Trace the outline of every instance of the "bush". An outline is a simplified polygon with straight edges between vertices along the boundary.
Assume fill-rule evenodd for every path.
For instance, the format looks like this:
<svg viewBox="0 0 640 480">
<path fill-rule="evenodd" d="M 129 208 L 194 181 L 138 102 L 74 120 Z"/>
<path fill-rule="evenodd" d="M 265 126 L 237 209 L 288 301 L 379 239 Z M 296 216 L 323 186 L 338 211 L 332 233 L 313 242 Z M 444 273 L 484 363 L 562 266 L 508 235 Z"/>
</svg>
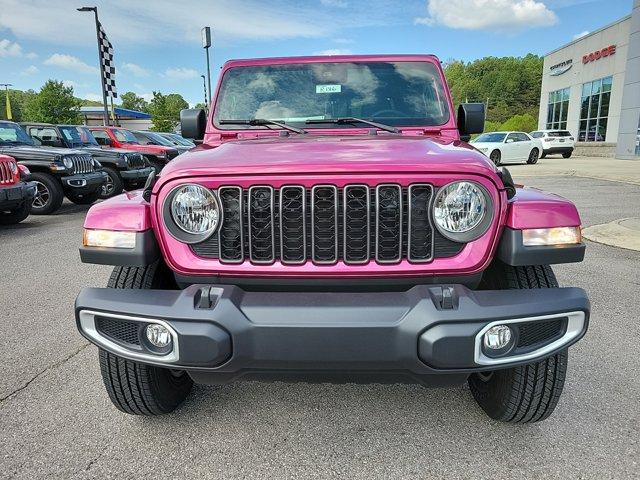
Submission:
<svg viewBox="0 0 640 480">
<path fill-rule="evenodd" d="M 537 121 L 532 115 L 528 114 L 515 115 L 510 118 L 506 121 L 500 125 L 499 130 L 504 131 L 516 131 L 529 132 L 533 131 L 537 129 Z"/>
</svg>

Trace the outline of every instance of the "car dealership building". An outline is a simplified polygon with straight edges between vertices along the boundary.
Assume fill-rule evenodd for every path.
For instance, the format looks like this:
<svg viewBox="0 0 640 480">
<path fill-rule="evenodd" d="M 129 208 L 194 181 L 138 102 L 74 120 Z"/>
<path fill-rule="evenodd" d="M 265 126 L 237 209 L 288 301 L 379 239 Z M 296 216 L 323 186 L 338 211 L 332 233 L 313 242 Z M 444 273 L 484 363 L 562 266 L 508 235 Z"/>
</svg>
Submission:
<svg viewBox="0 0 640 480">
<path fill-rule="evenodd" d="M 625 159 L 640 159 L 640 0 L 635 0 L 632 14 L 577 39 L 545 55 L 538 125 L 539 129 L 568 129 L 579 143 L 577 148 L 591 155 L 613 155 Z"/>
</svg>

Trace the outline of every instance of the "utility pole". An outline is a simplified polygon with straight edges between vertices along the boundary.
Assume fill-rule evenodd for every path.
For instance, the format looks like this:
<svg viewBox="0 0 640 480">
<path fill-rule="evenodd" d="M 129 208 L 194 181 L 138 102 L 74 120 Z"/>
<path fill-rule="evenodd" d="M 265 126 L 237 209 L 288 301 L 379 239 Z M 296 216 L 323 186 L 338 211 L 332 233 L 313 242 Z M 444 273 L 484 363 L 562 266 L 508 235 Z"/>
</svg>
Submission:
<svg viewBox="0 0 640 480">
<path fill-rule="evenodd" d="M 0 84 L 0 87 L 5 87 L 6 97 L 6 112 L 7 120 L 12 120 L 12 113 L 8 89 L 13 84 L 4 83 L 6 84 Z"/>
<path fill-rule="evenodd" d="M 77 9 L 78 11 L 83 12 L 88 12 L 93 11 L 95 19 L 96 34 L 98 50 L 98 54 L 100 69 L 104 111 L 103 120 L 103 124 L 108 127 L 109 123 L 109 117 L 105 84 L 105 76 L 104 67 L 101 55 L 100 46 L 101 40 L 100 40 L 98 12 L 96 7 L 82 7 Z"/>
<path fill-rule="evenodd" d="M 206 102 L 209 106 L 211 103 L 211 83 L 210 64 L 209 49 L 212 45 L 211 40 L 211 27 L 204 27 L 202 30 L 202 45 L 206 52 L 207 68 L 208 97 L 208 102 Z"/>
</svg>

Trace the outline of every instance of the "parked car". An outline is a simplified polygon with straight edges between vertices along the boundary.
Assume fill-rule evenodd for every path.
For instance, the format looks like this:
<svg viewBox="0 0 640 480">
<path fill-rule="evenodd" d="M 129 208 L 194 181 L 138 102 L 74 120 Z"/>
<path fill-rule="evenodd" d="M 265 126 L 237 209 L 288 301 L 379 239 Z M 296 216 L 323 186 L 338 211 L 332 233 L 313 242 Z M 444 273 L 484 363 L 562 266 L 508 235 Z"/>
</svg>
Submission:
<svg viewBox="0 0 640 480">
<path fill-rule="evenodd" d="M 131 150 L 115 148 L 107 149 L 101 148 L 88 128 L 84 126 L 70 125 L 55 125 L 39 123 L 22 123 L 24 127 L 31 137 L 36 139 L 43 145 L 54 147 L 73 148 L 87 152 L 99 161 L 108 177 L 102 188 L 101 198 L 105 199 L 120 194 L 124 190 L 131 190 L 143 186 L 146 180 L 153 169 L 142 154 Z"/>
<path fill-rule="evenodd" d="M 570 158 L 575 146 L 575 139 L 568 130 L 538 130 L 530 133 L 530 136 L 541 141 L 543 146 L 543 150 L 539 158 L 544 158 L 548 155 L 555 154 L 561 154 L 565 158 Z"/>
<path fill-rule="evenodd" d="M 181 154 L 189 150 L 194 147 L 180 145 L 176 145 L 172 142 L 160 135 L 154 132 L 146 131 L 132 131 L 132 132 L 140 144 L 145 145 L 160 145 L 168 147 L 174 148 Z"/>
<path fill-rule="evenodd" d="M 170 161 L 178 155 L 177 149 L 161 145 L 142 145 L 133 134 L 130 130 L 118 127 L 91 126 L 89 128 L 98 143 L 102 146 L 108 148 L 118 148 L 135 151 L 143 154 L 151 166 L 158 172 Z"/>
<path fill-rule="evenodd" d="M 29 180 L 35 182 L 36 190 L 31 209 L 32 214 L 51 214 L 60 208 L 65 196 L 74 203 L 84 205 L 94 203 L 100 196 L 102 188 L 107 180 L 107 174 L 102 170 L 99 162 L 86 152 L 80 150 L 48 147 L 37 144 L 35 140 L 31 138 L 21 126 L 16 123 L 7 121 L 0 121 L 0 153 L 6 154 L 15 158 L 19 164 L 26 166 L 30 171 Z"/>
<path fill-rule="evenodd" d="M 241 378 L 415 381 L 431 386 L 468 382 L 474 398 L 490 417 L 517 423 L 540 421 L 552 414 L 562 391 L 567 367 L 567 348 L 586 334 L 590 309 L 586 293 L 580 288 L 559 288 L 550 264 L 582 261 L 584 253 L 577 208 L 566 199 L 534 189 L 516 187 L 507 169 L 500 169 L 459 137 L 482 132 L 485 104 L 462 104 L 455 115 L 440 61 L 432 55 L 351 56 L 234 60 L 224 64 L 208 120 L 203 110 L 182 111 L 182 134 L 205 142 L 203 148 L 182 154 L 139 192 L 107 200 L 88 211 L 80 255 L 84 262 L 116 266 L 106 288 L 85 288 L 78 295 L 75 306 L 78 330 L 99 348 L 100 369 L 108 395 L 116 407 L 129 414 L 154 415 L 171 412 L 186 398 L 194 382 L 218 384 Z M 268 83 L 269 89 L 246 86 Z"/>
<path fill-rule="evenodd" d="M 21 170 L 14 158 L 9 156 L 0 154 L 0 225 L 6 225 L 19 223 L 28 217 L 30 209 L 36 190 L 36 185 L 32 182 L 27 182 L 23 180 Z M 24 174 L 28 174 L 26 167 L 22 167 Z"/>
<path fill-rule="evenodd" d="M 518 163 L 525 162 L 528 164 L 536 164 L 543 149 L 541 140 L 531 138 L 527 133 L 521 132 L 491 132 L 489 133 L 484 133 L 471 141 L 471 144 L 481 152 L 490 158 L 493 163 L 497 166 L 507 163 Z"/>
<path fill-rule="evenodd" d="M 185 147 L 189 147 L 191 149 L 196 147 L 196 144 L 189 140 L 184 138 L 176 133 L 171 133 L 159 132 L 158 134 L 170 141 L 173 145 Z"/>
</svg>

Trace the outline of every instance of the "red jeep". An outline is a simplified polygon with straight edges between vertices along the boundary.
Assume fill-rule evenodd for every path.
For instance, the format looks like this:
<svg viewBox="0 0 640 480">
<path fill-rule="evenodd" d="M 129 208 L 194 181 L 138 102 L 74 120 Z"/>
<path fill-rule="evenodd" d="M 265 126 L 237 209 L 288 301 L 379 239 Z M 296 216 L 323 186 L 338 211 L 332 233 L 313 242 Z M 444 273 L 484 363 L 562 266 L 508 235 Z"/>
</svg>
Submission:
<svg viewBox="0 0 640 480">
<path fill-rule="evenodd" d="M 28 168 L 18 165 L 14 158 L 0 154 L 0 225 L 16 224 L 27 218 L 36 192 L 36 187 L 35 183 L 22 181 L 21 176 L 29 174 Z"/>
<path fill-rule="evenodd" d="M 136 151 L 142 153 L 156 170 L 156 172 L 160 172 L 165 165 L 179 154 L 178 150 L 174 148 L 161 145 L 141 145 L 132 132 L 124 128 L 118 127 L 93 126 L 89 128 L 98 143 L 104 147 L 112 147 Z"/>
<path fill-rule="evenodd" d="M 429 386 L 468 382 L 473 396 L 490 417 L 508 422 L 532 422 L 546 419 L 555 408 L 563 388 L 569 348 L 587 331 L 590 307 L 585 290 L 559 287 L 550 265 L 583 260 L 579 212 L 569 200 L 533 189 L 515 186 L 507 169 L 498 169 L 489 159 L 460 139 L 484 130 L 484 104 L 462 104 L 456 117 L 439 60 L 429 54 L 285 58 L 231 61 L 225 64 L 208 119 L 202 110 L 182 111 L 182 134 L 204 142 L 169 164 L 158 177 L 150 176 L 143 191 L 115 197 L 89 209 L 80 256 L 84 262 L 115 265 L 107 288 L 83 288 L 75 304 L 78 330 L 98 347 L 102 378 L 112 402 L 125 413 L 153 415 L 172 411 L 187 397 L 193 382 L 219 384 L 241 378 L 333 380 L 416 381 Z"/>
</svg>

